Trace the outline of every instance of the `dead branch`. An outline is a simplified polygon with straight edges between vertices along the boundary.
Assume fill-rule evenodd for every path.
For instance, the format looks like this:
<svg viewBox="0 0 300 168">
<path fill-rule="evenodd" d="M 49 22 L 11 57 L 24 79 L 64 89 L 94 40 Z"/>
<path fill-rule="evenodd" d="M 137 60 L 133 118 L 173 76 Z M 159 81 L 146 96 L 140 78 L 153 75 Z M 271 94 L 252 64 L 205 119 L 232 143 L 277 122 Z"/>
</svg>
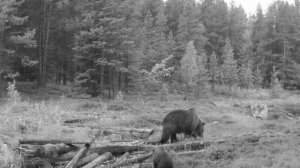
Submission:
<svg viewBox="0 0 300 168">
<path fill-rule="evenodd" d="M 113 157 L 111 153 L 107 152 L 105 153 L 94 160 L 88 164 L 82 167 L 83 168 L 92 168 L 96 167 L 96 166 L 101 164 L 107 160 L 111 159 Z"/>
<path fill-rule="evenodd" d="M 97 120 L 97 118 L 93 117 L 89 117 L 91 118 L 87 118 L 73 119 L 63 121 L 63 123 L 67 124 L 78 123 L 84 123 L 85 122 Z"/>
<path fill-rule="evenodd" d="M 124 166 L 130 164 L 139 162 L 137 163 L 139 163 L 149 158 L 153 155 L 153 151 L 149 152 L 151 153 L 143 154 L 142 155 L 132 158 L 128 159 L 123 161 L 118 164 L 115 164 L 111 167 L 114 168 Z"/>
<path fill-rule="evenodd" d="M 60 154 L 66 153 L 71 151 L 77 148 L 76 146 L 70 146 L 63 144 L 55 144 L 57 145 L 50 144 L 46 144 L 37 148 L 36 151 L 35 156 L 37 156 L 43 158 L 51 158 L 56 157 Z"/>
<path fill-rule="evenodd" d="M 122 162 L 128 158 L 129 154 L 127 151 L 126 153 L 119 158 L 113 165 L 116 165 Z"/>
<path fill-rule="evenodd" d="M 85 144 L 90 142 L 78 141 L 69 140 L 53 139 L 48 140 L 50 139 L 45 140 L 47 139 L 20 139 L 19 142 L 19 144 L 26 144 L 37 145 L 54 144 L 62 144 L 60 143 L 69 144 Z"/>
<path fill-rule="evenodd" d="M 139 163 L 139 168 L 153 168 L 153 163 L 141 163 L 140 165 Z"/>
<path fill-rule="evenodd" d="M 108 152 L 112 153 L 114 155 L 121 155 L 127 152 L 131 152 L 140 150 L 144 150 L 149 148 L 143 145 L 108 145 L 106 146 L 92 147 L 89 152 L 90 153 L 98 153 L 100 155 L 105 153 Z"/>
<path fill-rule="evenodd" d="M 79 150 L 79 151 L 74 157 L 68 164 L 66 167 L 67 168 L 74 168 L 81 157 L 85 154 L 86 154 L 86 153 L 90 146 L 90 144 L 86 144 L 83 148 Z"/>
<path fill-rule="evenodd" d="M 76 167 L 80 167 L 89 163 L 99 157 L 98 153 L 93 153 L 95 154 L 92 154 L 81 159 L 80 159 L 76 165 Z"/>
<path fill-rule="evenodd" d="M 154 133 L 154 130 L 152 129 L 143 129 L 129 128 L 113 127 L 112 128 L 108 128 L 103 131 L 104 136 L 105 135 L 116 134 L 122 135 L 129 138 L 131 137 L 140 138 L 144 138 L 148 137 Z"/>
</svg>

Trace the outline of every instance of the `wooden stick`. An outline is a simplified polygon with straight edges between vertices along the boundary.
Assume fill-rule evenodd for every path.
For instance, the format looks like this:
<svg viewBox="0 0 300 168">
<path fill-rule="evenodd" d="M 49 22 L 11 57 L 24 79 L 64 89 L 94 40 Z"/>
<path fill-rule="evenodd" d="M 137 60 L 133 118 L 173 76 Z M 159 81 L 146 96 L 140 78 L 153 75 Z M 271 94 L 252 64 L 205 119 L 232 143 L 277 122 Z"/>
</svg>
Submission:
<svg viewBox="0 0 300 168">
<path fill-rule="evenodd" d="M 62 143 L 67 144 L 85 144 L 90 142 L 78 141 L 69 140 L 53 139 L 48 140 L 50 139 L 20 139 L 19 142 L 19 144 L 26 144 L 37 145 L 54 144 L 58 144 Z"/>
<path fill-rule="evenodd" d="M 118 164 L 112 166 L 112 168 L 120 167 L 123 166 L 134 163 L 138 162 L 142 162 L 142 161 L 147 159 L 151 157 L 153 154 L 153 152 L 149 152 L 151 153 L 144 154 L 133 158 L 128 159 L 123 161 Z"/>
<path fill-rule="evenodd" d="M 86 152 L 89 148 L 90 146 L 90 144 L 86 144 L 83 148 L 79 150 L 79 151 L 75 156 L 68 164 L 66 167 L 67 168 L 74 168 L 79 160 Z"/>
<path fill-rule="evenodd" d="M 107 152 L 105 153 L 94 160 L 88 164 L 82 167 L 83 168 L 92 168 L 96 167 L 96 166 L 101 164 L 107 160 L 111 159 L 113 157 L 111 153 Z"/>
<path fill-rule="evenodd" d="M 80 167 L 85 165 L 89 163 L 99 157 L 98 153 L 93 153 L 95 154 L 92 154 L 81 159 L 80 159 L 76 165 L 76 167 Z"/>
<path fill-rule="evenodd" d="M 128 158 L 129 154 L 129 152 L 127 152 L 119 158 L 114 164 L 114 165 L 118 164 L 124 160 L 126 160 Z"/>
</svg>

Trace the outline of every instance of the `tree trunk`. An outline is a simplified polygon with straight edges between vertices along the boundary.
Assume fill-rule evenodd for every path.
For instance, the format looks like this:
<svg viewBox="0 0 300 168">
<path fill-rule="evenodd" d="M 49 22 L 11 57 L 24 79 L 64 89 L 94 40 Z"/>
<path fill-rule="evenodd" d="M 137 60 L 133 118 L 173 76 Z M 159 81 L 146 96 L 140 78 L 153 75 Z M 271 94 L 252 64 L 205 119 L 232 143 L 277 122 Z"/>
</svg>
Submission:
<svg viewBox="0 0 300 168">
<path fill-rule="evenodd" d="M 108 81 L 109 87 L 109 98 L 112 99 L 112 92 L 111 94 L 112 90 L 112 84 L 113 86 L 112 79 L 112 67 L 110 66 L 108 66 L 109 72 L 108 76 L 109 80 L 108 79 L 109 83 Z"/>
<path fill-rule="evenodd" d="M 103 97 L 104 95 L 104 65 L 100 65 L 100 93 Z"/>
<path fill-rule="evenodd" d="M 50 23 L 51 23 L 50 19 L 52 6 L 51 3 L 47 11 L 46 5 L 44 5 L 45 7 L 44 6 L 45 12 L 44 10 L 45 14 L 45 18 L 43 18 L 47 21 L 45 22 L 44 20 L 45 25 L 45 29 L 46 29 L 44 33 L 45 33 L 44 37 L 45 37 L 44 41 L 44 45 L 43 62 L 43 71 L 42 69 L 43 75 L 43 85 L 41 86 L 45 87 L 46 85 L 46 73 L 47 61 L 48 49 L 49 43 L 50 27 Z"/>
<path fill-rule="evenodd" d="M 128 72 L 125 72 L 124 76 L 125 88 L 125 92 L 128 93 L 129 85 Z M 127 70 L 129 66 L 129 58 L 127 55 L 126 60 L 126 65 L 125 63 Z"/>
<path fill-rule="evenodd" d="M 108 152 L 105 153 L 94 160 L 88 164 L 82 167 L 83 168 L 93 168 L 101 164 L 106 161 L 111 159 L 112 158 L 113 158 L 112 154 Z"/>
<path fill-rule="evenodd" d="M 122 90 L 122 73 L 123 72 L 119 71 L 118 78 L 118 90 Z"/>
<path fill-rule="evenodd" d="M 215 92 L 215 77 L 216 79 L 215 75 L 216 77 L 215 72 L 215 61 L 213 58 L 212 72 L 213 70 L 212 75 L 212 92 Z"/>
<path fill-rule="evenodd" d="M 67 76 L 65 71 L 64 69 L 63 76 L 63 85 L 66 85 L 67 83 Z"/>
<path fill-rule="evenodd" d="M 39 72 L 38 83 L 39 87 L 43 87 L 44 83 L 43 78 L 44 80 L 43 73 L 43 53 L 44 53 L 43 49 L 44 45 L 43 46 L 44 36 L 43 38 L 44 32 L 44 17 L 45 13 L 44 12 L 45 0 L 41 0 L 40 3 L 40 18 L 39 29 L 38 46 L 39 64 Z"/>
<path fill-rule="evenodd" d="M 112 66 L 112 71 L 111 75 L 112 75 L 111 79 L 112 87 L 112 99 L 114 99 L 116 94 L 116 81 L 117 77 L 116 73 L 117 75 L 116 71 L 116 67 L 114 66 Z"/>
</svg>

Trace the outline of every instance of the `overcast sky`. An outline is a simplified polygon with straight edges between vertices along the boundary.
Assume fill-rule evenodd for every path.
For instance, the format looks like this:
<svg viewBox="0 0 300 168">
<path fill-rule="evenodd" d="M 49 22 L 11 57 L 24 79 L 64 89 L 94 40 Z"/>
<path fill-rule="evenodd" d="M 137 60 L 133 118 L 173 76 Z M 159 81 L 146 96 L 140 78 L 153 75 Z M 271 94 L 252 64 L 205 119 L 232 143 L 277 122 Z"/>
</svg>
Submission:
<svg viewBox="0 0 300 168">
<path fill-rule="evenodd" d="M 256 10 L 258 4 L 260 3 L 264 12 L 266 11 L 269 5 L 270 4 L 274 1 L 276 0 L 225 0 L 229 5 L 231 1 L 234 1 L 237 6 L 240 4 L 242 5 L 248 15 L 250 13 L 255 14 Z M 294 3 L 294 0 L 284 0 L 290 3 Z"/>
</svg>

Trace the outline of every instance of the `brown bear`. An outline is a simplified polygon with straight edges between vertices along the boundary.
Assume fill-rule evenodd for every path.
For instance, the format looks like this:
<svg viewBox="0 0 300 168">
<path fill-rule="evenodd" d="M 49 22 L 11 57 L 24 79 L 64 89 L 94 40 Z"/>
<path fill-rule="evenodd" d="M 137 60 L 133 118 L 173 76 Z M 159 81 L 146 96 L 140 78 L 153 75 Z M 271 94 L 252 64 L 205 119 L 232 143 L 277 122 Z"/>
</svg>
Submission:
<svg viewBox="0 0 300 168">
<path fill-rule="evenodd" d="M 174 163 L 173 162 L 172 158 L 168 152 L 167 152 L 163 146 L 160 146 L 159 148 L 158 146 L 153 155 L 153 164 L 154 168 L 173 168 Z"/>
<path fill-rule="evenodd" d="M 169 139 L 171 136 L 171 143 L 173 143 L 177 141 L 177 139 L 176 134 L 180 133 L 184 133 L 186 137 L 187 136 L 198 137 L 196 136 L 203 137 L 204 128 L 205 122 L 201 121 L 201 120 L 198 116 L 194 108 L 191 108 L 187 110 L 174 110 L 168 113 L 163 120 L 163 129 L 161 138 L 160 142 L 161 144 L 166 143 Z"/>
</svg>

